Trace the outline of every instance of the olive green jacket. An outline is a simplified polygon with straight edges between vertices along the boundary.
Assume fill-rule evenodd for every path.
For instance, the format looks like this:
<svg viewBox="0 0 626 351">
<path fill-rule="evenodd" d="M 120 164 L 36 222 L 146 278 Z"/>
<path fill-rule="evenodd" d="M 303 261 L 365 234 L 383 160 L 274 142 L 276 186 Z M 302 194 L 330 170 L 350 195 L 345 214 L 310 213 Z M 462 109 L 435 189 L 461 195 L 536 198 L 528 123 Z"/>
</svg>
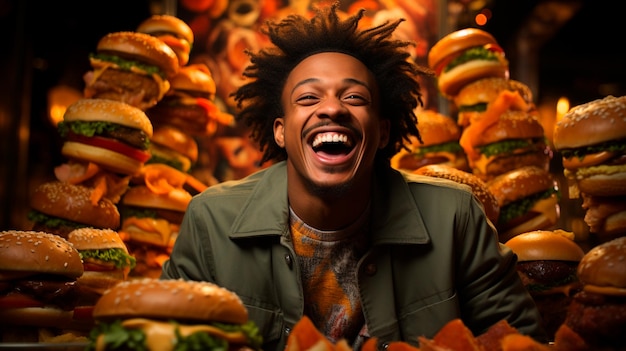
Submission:
<svg viewBox="0 0 626 351">
<path fill-rule="evenodd" d="M 369 333 L 383 343 L 400 339 L 417 345 L 418 336 L 433 337 L 446 322 L 459 317 L 477 335 L 504 318 L 521 332 L 544 342 L 545 335 L 539 325 L 540 315 L 515 271 L 516 257 L 509 249 L 498 243 L 494 227 L 487 220 L 480 204 L 472 195 L 468 187 L 444 179 L 404 174 L 388 168 L 377 173 L 372 202 L 371 247 L 358 264 L 358 276 L 362 305 Z M 170 259 L 164 266 L 162 278 L 211 281 L 236 293 L 248 309 L 249 315 L 263 333 L 265 351 L 283 349 L 290 330 L 303 316 L 304 304 L 299 268 L 290 237 L 286 163 L 281 162 L 244 179 L 218 184 L 195 196 L 188 208 Z"/>
</svg>

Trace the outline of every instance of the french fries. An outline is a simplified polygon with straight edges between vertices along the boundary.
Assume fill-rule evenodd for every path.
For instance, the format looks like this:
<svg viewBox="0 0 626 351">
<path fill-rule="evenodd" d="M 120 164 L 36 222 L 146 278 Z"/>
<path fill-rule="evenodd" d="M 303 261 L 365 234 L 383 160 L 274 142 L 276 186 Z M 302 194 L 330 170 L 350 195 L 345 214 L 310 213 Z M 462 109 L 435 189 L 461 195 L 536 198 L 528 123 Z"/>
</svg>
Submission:
<svg viewBox="0 0 626 351">
<path fill-rule="evenodd" d="M 431 339 L 422 336 L 418 338 L 419 348 L 403 341 L 396 341 L 388 344 L 386 351 L 550 351 L 551 349 L 548 345 L 542 344 L 528 336 L 520 334 L 516 329 L 509 325 L 506 320 L 502 320 L 492 326 L 484 333 L 478 336 L 474 336 L 470 329 L 465 325 L 461 319 L 454 319 L 444 325 L 436 335 Z M 288 338 L 286 351 L 352 351 L 346 340 L 342 340 L 333 345 L 313 324 L 311 320 L 305 316 L 296 324 Z M 377 351 L 378 338 L 372 337 L 366 341 L 360 351 Z"/>
</svg>

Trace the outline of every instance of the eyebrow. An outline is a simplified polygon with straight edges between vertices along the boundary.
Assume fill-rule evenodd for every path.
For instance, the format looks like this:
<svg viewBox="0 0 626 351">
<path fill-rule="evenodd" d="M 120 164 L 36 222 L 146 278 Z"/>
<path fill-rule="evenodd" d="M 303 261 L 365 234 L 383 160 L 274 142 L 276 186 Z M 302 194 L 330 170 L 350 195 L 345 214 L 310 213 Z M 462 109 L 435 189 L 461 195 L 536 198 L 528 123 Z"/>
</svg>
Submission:
<svg viewBox="0 0 626 351">
<path fill-rule="evenodd" d="M 344 83 L 355 84 L 360 85 L 371 91 L 371 90 L 369 86 L 366 82 L 356 79 L 352 78 L 347 78 L 343 80 Z M 299 87 L 299 86 L 320 81 L 320 79 L 316 78 L 309 78 L 301 81 L 295 84 L 295 85 L 289 94 L 293 94 L 293 91 Z"/>
</svg>

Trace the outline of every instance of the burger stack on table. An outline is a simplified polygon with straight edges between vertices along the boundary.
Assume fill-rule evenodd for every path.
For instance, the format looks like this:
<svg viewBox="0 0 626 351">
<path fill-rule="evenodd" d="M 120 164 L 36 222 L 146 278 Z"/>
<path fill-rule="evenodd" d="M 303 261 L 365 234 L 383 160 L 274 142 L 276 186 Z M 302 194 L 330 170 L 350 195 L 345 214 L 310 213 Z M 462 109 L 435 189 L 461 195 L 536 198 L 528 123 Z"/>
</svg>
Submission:
<svg viewBox="0 0 626 351">
<path fill-rule="evenodd" d="M 493 222 L 499 233 L 499 239 L 503 243 L 514 236 L 527 231 L 552 228 L 559 219 L 559 186 L 549 170 L 552 153 L 546 139 L 544 128 L 538 118 L 532 92 L 528 86 L 509 77 L 508 63 L 503 50 L 491 34 L 476 28 L 467 28 L 450 33 L 439 40 L 429 52 L 428 61 L 436 76 L 439 93 L 453 104 L 458 113 L 455 119 L 460 131 L 459 143 L 467 157 L 469 172 L 486 183 L 490 192 L 494 194 L 500 207 L 499 218 Z"/>
<path fill-rule="evenodd" d="M 429 54 L 429 64 L 436 74 L 439 93 L 451 102 L 456 114 L 455 120 L 460 132 L 459 142 L 468 160 L 468 173 L 484 182 L 491 197 L 497 198 L 498 214 L 495 220 L 489 202 L 481 200 L 488 215 L 498 231 L 499 240 L 517 254 L 520 277 L 540 309 L 545 326 L 556 350 L 625 350 L 626 346 L 622 334 L 626 326 L 626 97 L 609 96 L 576 106 L 555 123 L 550 144 L 533 101 L 533 95 L 528 86 L 509 77 L 508 64 L 503 51 L 492 36 L 479 29 L 472 28 L 457 31 L 445 36 L 435 44 Z M 584 219 L 593 240 L 583 244 L 575 234 L 556 227 L 561 214 L 559 203 L 562 195 L 557 176 L 549 167 L 554 153 L 563 158 L 563 174 L 567 181 L 570 198 L 581 197 L 585 215 Z M 440 165 L 423 165 L 418 169 L 407 169 L 406 151 L 396 156 L 394 167 L 419 174 L 459 180 L 466 177 L 441 176 L 440 169 L 452 174 L 441 158 Z M 421 147 L 427 146 L 425 133 L 432 132 L 428 121 L 420 126 L 421 116 L 418 112 L 418 126 L 424 142 Z"/>
<path fill-rule="evenodd" d="M 585 212 L 584 221 L 589 227 L 591 233 L 595 234 L 600 242 L 626 235 L 626 96 L 606 96 L 606 97 L 575 106 L 556 123 L 553 138 L 555 149 L 561 154 L 565 177 L 568 179 L 570 198 L 582 197 L 583 201 L 582 206 Z"/>
<path fill-rule="evenodd" d="M 173 341 L 170 347 L 205 349 L 217 345 L 223 349 L 259 350 L 263 340 L 241 301 L 234 293 L 208 282 L 159 281 L 161 268 L 177 238 L 182 218 L 192 197 L 216 181 L 196 179 L 191 173 L 203 157 L 197 138 L 211 138 L 218 129 L 235 123 L 232 115 L 222 112 L 215 100 L 215 82 L 205 65 L 188 64 L 194 34 L 182 20 L 166 15 L 148 18 L 133 31 L 110 33 L 102 37 L 90 59 L 92 70 L 85 73 L 84 97 L 69 107 L 57 129 L 64 142 L 60 151 L 67 161 L 54 169 L 54 180 L 38 185 L 30 200 L 32 229 L 0 231 L 0 342 L 82 341 L 92 349 L 122 348 L 163 346 L 159 340 Z M 392 166 L 420 177 L 426 176 L 468 185 L 498 231 L 500 241 L 518 256 L 517 272 L 539 307 L 553 345 L 544 345 L 519 333 L 503 320 L 477 337 L 458 320 L 451 321 L 434 337 L 390 344 L 388 350 L 454 351 L 537 350 L 577 351 L 626 349 L 622 333 L 626 328 L 626 134 L 626 97 L 608 97 L 572 108 L 555 126 L 553 148 L 563 156 L 564 175 L 570 180 L 570 194 L 581 195 L 590 231 L 601 240 L 585 254 L 570 232 L 554 228 L 559 216 L 559 188 L 548 167 L 552 156 L 528 86 L 509 78 L 508 63 L 500 46 L 490 34 L 477 29 L 464 29 L 442 38 L 430 51 L 429 63 L 437 75 L 439 92 L 455 104 L 459 114 L 452 118 L 433 111 L 417 111 L 421 140 L 411 140 L 411 144 L 392 159 Z M 351 350 L 344 341 L 332 345 L 305 317 L 291 330 L 286 350 Z M 363 346 L 363 351 L 376 349 L 374 337 Z"/>
<path fill-rule="evenodd" d="M 56 167 L 50 180 L 36 186 L 29 201 L 31 209 L 28 215 L 33 227 L 26 231 L 6 231 L 1 235 L 2 263 L 3 278 L 0 317 L 1 341 L 67 341 L 84 339 L 95 323 L 92 311 L 104 292 L 125 281 L 157 279 L 175 241 L 187 206 L 192 197 L 209 186 L 190 173 L 198 160 L 198 144 L 194 138 L 214 133 L 220 125 L 233 123 L 233 116 L 223 112 L 214 104 L 215 86 L 209 70 L 203 65 L 188 65 L 194 32 L 181 20 L 170 15 L 155 15 L 142 22 L 136 30 L 108 33 L 97 42 L 95 53 L 88 58 L 92 69 L 85 73 L 83 97 L 69 106 L 56 129 L 63 142 L 60 153 L 66 160 Z M 18 245 L 33 255 L 12 252 Z"/>
</svg>

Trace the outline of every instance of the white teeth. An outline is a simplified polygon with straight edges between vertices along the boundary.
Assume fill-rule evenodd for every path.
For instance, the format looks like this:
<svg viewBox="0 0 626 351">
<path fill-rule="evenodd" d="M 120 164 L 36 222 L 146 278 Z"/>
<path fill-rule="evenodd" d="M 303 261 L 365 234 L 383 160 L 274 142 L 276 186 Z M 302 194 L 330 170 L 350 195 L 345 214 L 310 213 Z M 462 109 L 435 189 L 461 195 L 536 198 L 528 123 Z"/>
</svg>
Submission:
<svg viewBox="0 0 626 351">
<path fill-rule="evenodd" d="M 312 144 L 313 147 L 316 147 L 323 143 L 330 143 L 328 142 L 338 143 L 340 142 L 346 144 L 348 143 L 348 136 L 344 134 L 332 133 L 319 133 L 321 134 L 317 134 Z"/>
</svg>

